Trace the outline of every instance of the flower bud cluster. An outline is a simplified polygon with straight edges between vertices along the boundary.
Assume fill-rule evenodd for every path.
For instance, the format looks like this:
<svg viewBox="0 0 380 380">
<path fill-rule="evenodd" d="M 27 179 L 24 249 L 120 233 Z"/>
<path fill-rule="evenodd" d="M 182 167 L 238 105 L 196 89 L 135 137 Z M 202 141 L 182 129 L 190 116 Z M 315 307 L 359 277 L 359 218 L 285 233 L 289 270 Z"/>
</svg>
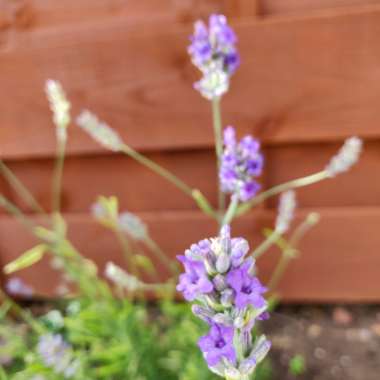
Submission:
<svg viewBox="0 0 380 380">
<path fill-rule="evenodd" d="M 53 121 L 57 128 L 57 138 L 62 141 L 66 141 L 67 137 L 67 127 L 70 122 L 70 104 L 66 97 L 65 93 L 61 85 L 58 81 L 52 80 L 47 80 L 45 88 L 46 94 L 49 101 L 51 110 L 53 113 Z"/>
<path fill-rule="evenodd" d="M 250 200 L 259 190 L 260 186 L 254 178 L 259 176 L 262 172 L 264 160 L 260 150 L 260 145 L 259 141 L 248 135 L 244 137 L 238 142 L 236 138 L 236 133 L 234 128 L 230 126 L 224 130 L 224 147 L 219 174 L 219 178 L 222 191 L 226 193 L 236 194 L 242 202 Z"/>
<path fill-rule="evenodd" d="M 290 226 L 291 222 L 293 218 L 296 207 L 296 198 L 295 193 L 292 189 L 281 194 L 276 222 L 275 227 L 275 231 L 280 234 L 287 232 Z"/>
<path fill-rule="evenodd" d="M 205 321 L 209 325 L 210 329 L 208 334 L 200 338 L 198 344 L 210 369 L 215 373 L 229 379 L 242 379 L 253 373 L 257 364 L 264 358 L 270 347 L 270 343 L 264 336 L 253 338 L 252 329 L 256 321 L 267 318 L 267 303 L 263 296 L 266 289 L 255 275 L 254 259 L 245 257 L 249 250 L 248 242 L 242 238 L 231 238 L 229 226 L 224 226 L 221 231 L 219 237 L 203 240 L 187 249 L 184 255 L 178 256 L 179 261 L 183 264 L 185 272 L 180 275 L 177 290 L 181 292 L 187 301 L 196 301 L 192 308 L 194 314 Z"/>
<path fill-rule="evenodd" d="M 76 121 L 78 126 L 86 132 L 96 141 L 101 145 L 110 150 L 115 151 L 121 151 L 123 146 L 123 142 L 119 135 L 110 127 L 106 124 L 100 121 L 94 114 L 87 110 L 85 110 L 78 116 Z"/>
<path fill-rule="evenodd" d="M 329 177 L 334 177 L 337 175 L 347 171 L 358 161 L 362 150 L 363 143 L 361 139 L 357 137 L 352 137 L 347 139 L 346 139 L 343 145 L 337 154 L 331 160 L 325 169 Z"/>
<path fill-rule="evenodd" d="M 225 16 L 214 14 L 210 16 L 208 26 L 202 21 L 197 21 L 194 26 L 194 33 L 191 37 L 191 43 L 188 49 L 190 55 L 193 63 L 203 74 L 203 78 L 193 86 L 205 97 L 210 100 L 221 96 L 228 91 L 230 78 L 239 66 L 240 60 L 236 47 L 237 38 L 235 34 L 228 24 Z"/>
</svg>

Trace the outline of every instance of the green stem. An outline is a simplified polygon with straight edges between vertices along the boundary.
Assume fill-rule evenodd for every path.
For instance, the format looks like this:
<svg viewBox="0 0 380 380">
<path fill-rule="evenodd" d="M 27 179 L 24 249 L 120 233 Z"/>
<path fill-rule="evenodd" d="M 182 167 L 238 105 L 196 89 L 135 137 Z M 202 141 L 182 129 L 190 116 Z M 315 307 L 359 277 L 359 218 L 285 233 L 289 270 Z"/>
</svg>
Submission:
<svg viewBox="0 0 380 380">
<path fill-rule="evenodd" d="M 20 209 L 2 195 L 0 195 L 0 207 L 4 208 L 9 214 L 11 214 L 17 218 L 25 227 L 33 232 L 35 225 L 31 220 L 24 215 Z"/>
<path fill-rule="evenodd" d="M 61 207 L 61 202 L 62 182 L 64 162 L 66 145 L 66 141 L 64 139 L 60 139 L 58 142 L 57 155 L 54 170 L 53 176 L 52 195 L 52 208 L 54 212 L 59 212 Z"/>
<path fill-rule="evenodd" d="M 123 145 L 122 152 L 123 152 L 140 163 L 164 178 L 170 182 L 186 194 L 192 197 L 192 188 L 191 188 L 181 180 L 173 174 L 153 161 L 149 159 L 143 155 L 134 150 L 130 147 L 126 145 Z"/>
<path fill-rule="evenodd" d="M 206 198 L 202 195 L 200 191 L 196 189 L 193 189 L 180 179 L 172 173 L 130 147 L 124 144 L 121 151 L 138 162 L 143 165 L 170 182 L 179 189 L 187 195 L 194 199 L 197 204 L 199 208 L 207 214 L 216 218 L 216 213 L 210 205 Z"/>
<path fill-rule="evenodd" d="M 219 173 L 221 163 L 221 159 L 223 151 L 222 129 L 221 108 L 220 106 L 221 102 L 221 98 L 213 98 L 212 103 L 212 108 L 213 124 L 215 143 L 215 148 L 217 163 L 217 173 Z M 219 182 L 219 178 L 217 178 L 218 190 L 219 213 L 223 213 L 225 206 L 225 197 L 221 189 Z"/>
<path fill-rule="evenodd" d="M 173 275 L 178 275 L 179 269 L 175 262 L 169 259 L 155 241 L 149 236 L 147 236 L 144 241 L 149 248 L 164 265 L 166 265 Z"/>
<path fill-rule="evenodd" d="M 244 214 L 250 210 L 253 207 L 270 197 L 291 189 L 310 185 L 325 179 L 329 178 L 325 170 L 312 175 L 293 180 L 276 186 L 263 192 L 259 194 L 249 202 L 243 204 L 238 208 L 237 212 L 237 216 Z"/>
<path fill-rule="evenodd" d="M 276 243 L 276 241 L 282 236 L 275 231 L 274 232 L 270 234 L 268 238 L 261 243 L 252 253 L 253 258 L 257 259 L 269 249 L 272 245 Z"/>
<path fill-rule="evenodd" d="M 14 310 L 17 315 L 32 328 L 35 332 L 39 334 L 44 334 L 45 330 L 33 317 L 15 302 L 1 289 L 0 290 L 0 298 L 7 301 L 10 305 L 12 310 Z"/>
<path fill-rule="evenodd" d="M 233 195 L 231 198 L 231 200 L 229 206 L 225 215 L 222 222 L 222 225 L 227 225 L 231 223 L 235 215 L 238 208 L 239 202 L 239 201 L 238 197 Z"/>
<path fill-rule="evenodd" d="M 12 171 L 8 167 L 1 159 L 0 161 L 0 171 L 4 177 L 9 183 L 11 186 L 18 194 L 35 212 L 44 214 L 44 211 L 41 206 L 30 192 Z"/>
<path fill-rule="evenodd" d="M 131 272 L 135 277 L 139 278 L 139 271 L 132 254 L 131 248 L 128 240 L 124 234 L 116 227 L 114 231 L 121 245 L 123 254 L 127 262 L 128 267 Z"/>
<path fill-rule="evenodd" d="M 271 293 L 276 289 L 288 266 L 291 260 L 295 259 L 297 252 L 297 247 L 300 241 L 304 236 L 319 220 L 318 214 L 314 213 L 310 213 L 307 217 L 296 229 L 289 240 L 287 248 L 283 250 L 281 257 L 276 267 L 268 284 L 268 288 Z"/>
</svg>

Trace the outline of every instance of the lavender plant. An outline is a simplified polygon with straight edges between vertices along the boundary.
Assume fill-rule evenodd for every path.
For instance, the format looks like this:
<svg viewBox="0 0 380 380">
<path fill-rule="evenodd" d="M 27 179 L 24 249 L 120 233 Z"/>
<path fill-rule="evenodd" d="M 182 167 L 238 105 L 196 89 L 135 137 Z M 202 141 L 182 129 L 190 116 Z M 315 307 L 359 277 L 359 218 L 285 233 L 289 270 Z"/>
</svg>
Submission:
<svg viewBox="0 0 380 380">
<path fill-rule="evenodd" d="M 195 363 L 201 352 L 211 372 L 228 380 L 257 380 L 259 365 L 265 358 L 272 344 L 261 332 L 257 322 L 269 319 L 269 302 L 267 294 L 273 295 L 289 262 L 298 256 L 298 243 L 308 230 L 319 221 L 319 216 L 311 212 L 291 233 L 291 225 L 296 207 L 296 195 L 294 189 L 334 177 L 350 169 L 358 160 L 362 147 L 361 139 L 354 137 L 347 139 L 342 148 L 320 172 L 263 190 L 258 181 L 264 167 L 264 157 L 258 139 L 248 135 L 239 140 L 232 125 L 223 129 L 221 113 L 221 99 L 229 90 L 232 78 L 240 63 L 236 35 L 224 15 L 211 15 L 207 24 L 201 21 L 196 22 L 188 52 L 194 65 L 201 71 L 202 78 L 193 85 L 211 104 L 218 176 L 218 207 L 212 205 L 201 192 L 131 147 L 109 126 L 89 111 L 83 111 L 75 120 L 77 125 L 105 148 L 128 156 L 162 177 L 194 200 L 199 209 L 219 225 L 214 237 L 204 239 L 190 246 L 178 259 L 184 268 L 176 288 L 192 306 L 192 312 L 204 322 L 203 328 L 191 319 L 179 320 L 172 302 L 174 285 L 178 275 L 178 266 L 150 235 L 149 229 L 139 217 L 127 211 L 120 211 L 116 197 L 99 197 L 91 210 L 96 221 L 112 232 L 120 243 L 125 262 L 124 269 L 112 262 L 107 263 L 104 274 L 108 282 L 104 280 L 95 264 L 80 253 L 68 239 L 67 226 L 61 214 L 61 189 L 68 129 L 71 123 L 70 105 L 60 83 L 49 80 L 45 86 L 56 129 L 57 154 L 53 177 L 51 212 L 45 211 L 25 186 L 0 159 L 0 170 L 9 183 L 31 208 L 42 215 L 43 223 L 39 226 L 4 196 L 0 194 L 0 205 L 22 222 L 40 243 L 4 267 L 8 275 L 34 264 L 48 254 L 52 255 L 54 268 L 63 271 L 66 298 L 72 297 L 59 323 L 52 322 L 51 315 L 37 320 L 4 294 L 6 310 L 13 310 L 32 328 L 35 339 L 22 369 L 14 379 L 121 379 L 125 378 L 156 379 L 159 372 L 167 379 L 211 378 L 211 373 L 201 372 L 198 365 L 184 364 L 187 359 L 177 353 L 187 350 L 195 335 L 201 335 L 204 327 L 209 331 L 198 339 L 199 352 L 192 352 L 190 356 Z M 278 214 L 273 229 L 265 229 L 263 242 L 250 250 L 248 241 L 241 237 L 231 237 L 231 222 L 268 198 L 280 194 Z M 179 332 L 167 322 L 152 327 L 143 302 L 147 291 L 168 299 L 161 310 L 170 320 L 178 322 Z M 256 261 L 274 245 L 281 249 L 282 254 L 268 284 L 263 285 L 259 280 Z M 31 296 L 31 288 L 15 278 L 8 283 L 8 293 Z M 171 277 L 166 283 L 161 282 L 151 256 L 165 265 Z M 66 287 L 72 284 L 76 285 L 75 293 Z M 160 336 L 161 328 L 170 341 Z M 151 366 L 142 363 L 147 356 Z M 157 351 L 152 348 L 162 341 Z"/>
</svg>

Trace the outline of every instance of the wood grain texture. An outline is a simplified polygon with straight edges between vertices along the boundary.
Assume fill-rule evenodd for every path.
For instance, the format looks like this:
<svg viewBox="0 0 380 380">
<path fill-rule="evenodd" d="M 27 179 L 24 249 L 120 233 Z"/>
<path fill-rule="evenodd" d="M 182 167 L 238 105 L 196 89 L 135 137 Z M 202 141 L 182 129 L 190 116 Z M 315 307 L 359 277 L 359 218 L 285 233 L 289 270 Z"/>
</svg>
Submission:
<svg viewBox="0 0 380 380">
<path fill-rule="evenodd" d="M 0 116 L 0 146 L 3 157 L 23 157 L 51 155 L 54 149 L 54 133 L 42 87 L 46 78 L 51 77 L 61 80 L 74 104 L 73 115 L 84 107 L 92 109 L 119 131 L 128 143 L 139 149 L 152 150 L 209 147 L 212 142 L 209 105 L 191 88 L 192 82 L 199 76 L 191 66 L 185 50 L 191 27 L 170 23 L 164 26 L 154 21 L 145 23 L 144 27 L 128 24 L 122 17 L 111 21 L 105 20 L 46 29 L 31 29 L 26 33 L 16 32 L 8 36 L 0 51 L 0 79 L 3 90 L 0 99 L 3 111 Z M 335 140 L 355 133 L 370 138 L 379 138 L 378 94 L 380 89 L 378 64 L 380 57 L 377 36 L 380 30 L 380 8 L 373 7 L 372 11 L 361 11 L 292 20 L 236 23 L 243 63 L 233 80 L 231 92 L 224 101 L 225 123 L 233 123 L 245 132 L 252 132 L 269 144 Z M 71 127 L 71 153 L 97 152 L 101 149 L 77 128 Z"/>
<path fill-rule="evenodd" d="M 378 249 L 380 245 L 380 236 L 377 232 L 380 216 L 379 208 L 346 209 L 337 210 L 333 209 L 319 209 L 323 221 L 301 242 L 302 256 L 293 262 L 281 284 L 280 291 L 286 301 L 339 301 L 352 302 L 367 301 L 375 302 L 380 300 L 378 281 L 380 262 L 380 255 Z M 215 234 L 216 226 L 197 212 L 166 212 L 155 214 L 149 213 L 141 214 L 142 218 L 149 224 L 151 233 L 168 253 L 172 257 L 181 252 L 195 241 Z M 107 261 L 112 260 L 118 263 L 122 263 L 118 247 L 111 233 L 96 225 L 86 215 L 67 215 L 70 227 L 70 237 L 77 247 L 97 262 L 101 271 Z M 32 245 L 33 241 L 17 222 L 6 217 L 0 217 L 0 251 L 3 264 L 13 259 Z M 58 273 L 49 269 L 48 260 L 40 263 L 34 268 L 19 273 L 28 283 L 32 284 L 40 294 L 51 295 L 60 277 Z M 237 222 L 233 229 L 233 234 L 247 236 L 254 247 L 261 241 L 260 230 L 272 222 L 274 213 L 260 211 Z M 261 277 L 265 283 L 278 258 L 278 251 L 272 250 L 258 262 Z M 305 214 L 306 209 L 296 217 L 299 221 Z M 175 239 L 173 235 L 174 229 L 176 233 Z"/>
</svg>

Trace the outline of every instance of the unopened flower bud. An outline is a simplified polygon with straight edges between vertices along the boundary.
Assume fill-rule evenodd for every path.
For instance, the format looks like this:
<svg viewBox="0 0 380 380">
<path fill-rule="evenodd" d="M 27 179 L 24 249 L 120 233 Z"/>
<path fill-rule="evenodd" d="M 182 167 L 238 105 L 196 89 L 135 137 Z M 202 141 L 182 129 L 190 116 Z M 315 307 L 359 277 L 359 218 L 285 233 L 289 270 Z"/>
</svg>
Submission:
<svg viewBox="0 0 380 380">
<path fill-rule="evenodd" d="M 106 124 L 98 120 L 96 116 L 85 109 L 78 117 L 76 121 L 79 127 L 80 127 L 85 131 L 96 141 L 101 145 L 110 150 L 115 151 L 120 151 L 123 147 L 123 142 L 118 134 L 111 128 Z"/>
<path fill-rule="evenodd" d="M 226 280 L 224 276 L 220 274 L 218 274 L 214 277 L 213 282 L 214 286 L 216 290 L 220 292 L 226 289 L 227 285 Z"/>
<path fill-rule="evenodd" d="M 207 322 L 208 323 L 214 316 L 214 312 L 210 309 L 196 304 L 192 306 L 192 311 L 194 315 Z"/>
<path fill-rule="evenodd" d="M 214 315 L 213 320 L 216 323 L 221 324 L 226 326 L 230 326 L 233 325 L 233 321 L 231 317 L 229 315 L 221 313 L 218 313 Z"/>
<path fill-rule="evenodd" d="M 51 110 L 53 113 L 53 120 L 56 127 L 57 139 L 61 141 L 66 141 L 67 135 L 66 131 L 67 127 L 70 122 L 70 104 L 67 99 L 61 84 L 57 81 L 51 80 L 47 80 L 45 88 L 46 94 L 49 101 Z"/>
<path fill-rule="evenodd" d="M 220 302 L 224 307 L 228 307 L 232 305 L 233 301 L 234 295 L 233 291 L 230 289 L 226 289 L 221 292 Z"/>
<path fill-rule="evenodd" d="M 280 234 L 282 234 L 288 231 L 291 222 L 294 216 L 294 212 L 296 207 L 296 202 L 295 193 L 293 190 L 289 190 L 281 195 L 280 199 L 279 206 L 278 214 L 275 227 L 275 231 Z"/>
<path fill-rule="evenodd" d="M 343 145 L 337 154 L 331 160 L 325 169 L 329 177 L 334 177 L 338 174 L 342 173 L 349 170 L 358 160 L 362 150 L 363 143 L 361 139 L 357 137 L 353 137 L 346 139 Z"/>
<path fill-rule="evenodd" d="M 222 251 L 217 258 L 216 263 L 216 268 L 218 272 L 223 274 L 223 273 L 227 272 L 230 266 L 231 262 L 230 256 L 229 256 L 227 252 L 223 251 Z"/>
</svg>

